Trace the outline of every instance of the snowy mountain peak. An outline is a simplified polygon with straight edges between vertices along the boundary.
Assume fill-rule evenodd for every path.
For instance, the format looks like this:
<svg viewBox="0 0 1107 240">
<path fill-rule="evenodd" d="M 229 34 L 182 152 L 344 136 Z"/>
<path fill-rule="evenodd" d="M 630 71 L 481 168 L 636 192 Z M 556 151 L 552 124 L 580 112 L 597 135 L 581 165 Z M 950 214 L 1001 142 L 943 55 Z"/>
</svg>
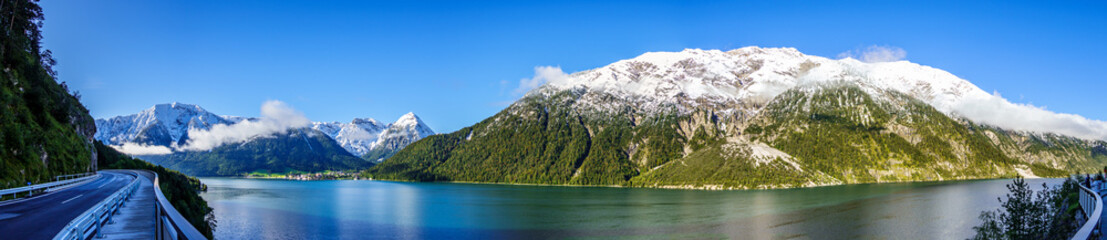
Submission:
<svg viewBox="0 0 1107 240">
<path fill-rule="evenodd" d="M 390 124 L 384 124 L 372 118 L 355 118 L 350 123 L 330 122 L 314 122 L 312 128 L 324 133 L 331 137 L 348 151 L 357 156 L 363 156 L 375 151 L 384 152 L 383 156 L 387 156 L 410 143 L 435 133 L 423 123 L 421 119 L 413 113 L 409 112 Z"/>
<path fill-rule="evenodd" d="M 414 140 L 434 134 L 433 130 L 422 121 L 423 120 L 413 113 L 409 112 L 401 117 L 389 126 L 387 131 L 382 133 L 382 136 L 388 134 L 400 134 L 414 136 L 418 137 Z"/>
<path fill-rule="evenodd" d="M 802 85 L 835 82 L 851 82 L 872 91 L 894 90 L 908 94 L 927 102 L 948 114 L 965 98 L 986 98 L 990 95 L 969 82 L 942 70 L 905 61 L 893 62 L 865 63 L 849 58 L 838 60 L 806 55 L 793 48 L 772 48 L 746 47 L 725 52 L 716 50 L 686 49 L 680 52 L 650 52 L 631 59 L 622 60 L 603 67 L 574 73 L 562 78 L 552 79 L 545 85 L 530 93 L 546 95 L 564 90 L 577 89 L 607 93 L 628 100 L 647 109 L 665 105 L 672 105 L 690 108 L 701 106 L 727 106 L 746 103 L 764 103 L 787 90 Z"/>
<path fill-rule="evenodd" d="M 423 125 L 423 122 L 418 116 L 411 112 L 408 113 L 404 115 L 403 115 L 392 124 L 393 125 L 404 126 L 412 126 Z"/>
<path fill-rule="evenodd" d="M 394 132 L 401 131 L 420 138 L 435 134 L 432 130 L 416 115 L 412 113 L 409 113 L 402 116 L 395 122 L 389 125 L 389 130 Z"/>
<path fill-rule="evenodd" d="M 168 146 L 182 142 L 186 137 L 188 129 L 207 129 L 216 124 L 229 124 L 233 122 L 222 117 L 211 113 L 196 105 L 175 102 L 163 104 L 157 104 L 136 114 L 96 120 L 98 131 L 95 138 L 108 144 L 115 145 L 130 142 L 137 142 L 142 144 Z"/>
<path fill-rule="evenodd" d="M 381 161 L 408 145 L 423 138 L 434 134 L 433 130 L 428 127 L 418 116 L 410 112 L 400 117 L 377 135 L 377 140 L 366 147 L 368 150 L 364 156 L 376 161 Z"/>
</svg>

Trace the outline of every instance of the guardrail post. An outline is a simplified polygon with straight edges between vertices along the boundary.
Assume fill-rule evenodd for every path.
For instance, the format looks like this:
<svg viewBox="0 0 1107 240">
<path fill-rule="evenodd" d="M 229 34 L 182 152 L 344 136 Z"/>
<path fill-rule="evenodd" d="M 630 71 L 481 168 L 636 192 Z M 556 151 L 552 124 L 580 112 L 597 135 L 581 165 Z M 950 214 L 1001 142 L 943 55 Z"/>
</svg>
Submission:
<svg viewBox="0 0 1107 240">
<path fill-rule="evenodd" d="M 154 208 L 155 216 L 155 227 L 153 232 L 154 232 L 155 239 L 161 239 L 160 236 L 161 223 L 160 219 L 159 203 L 158 203 L 155 198 Z"/>
<path fill-rule="evenodd" d="M 97 238 L 101 238 L 103 237 L 100 231 L 102 220 L 101 216 L 96 216 L 96 221 L 97 222 L 93 223 L 94 230 L 93 235 Z"/>
</svg>

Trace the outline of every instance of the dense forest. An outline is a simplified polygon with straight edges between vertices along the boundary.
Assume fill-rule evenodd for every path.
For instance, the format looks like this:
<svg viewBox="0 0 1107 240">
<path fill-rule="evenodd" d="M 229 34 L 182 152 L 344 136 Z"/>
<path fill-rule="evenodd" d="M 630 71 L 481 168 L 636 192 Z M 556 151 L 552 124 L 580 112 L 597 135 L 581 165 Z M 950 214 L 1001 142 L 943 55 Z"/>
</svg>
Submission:
<svg viewBox="0 0 1107 240">
<path fill-rule="evenodd" d="M 182 173 L 149 163 L 140 159 L 136 159 L 121 153 L 114 149 L 95 141 L 98 155 L 98 163 L 101 169 L 142 169 L 157 172 L 160 189 L 165 197 L 173 206 L 181 214 L 195 227 L 202 233 L 209 238 L 213 237 L 212 233 L 216 223 L 214 218 L 213 209 L 208 206 L 206 201 L 199 196 L 198 192 L 206 190 L 206 185 L 202 184 L 200 180 Z"/>
<path fill-rule="evenodd" d="M 1090 169 L 1107 161 L 1103 141 L 1088 141 L 1048 134 L 1039 135 L 1007 131 L 948 116 L 921 101 L 895 91 L 869 93 L 856 86 L 845 84 L 792 89 L 776 97 L 752 116 L 736 117 L 718 114 L 719 109 L 697 109 L 686 114 L 676 110 L 661 115 L 636 115 L 632 109 L 616 109 L 617 114 L 591 112 L 573 105 L 581 96 L 579 92 L 565 91 L 556 94 L 528 96 L 488 119 L 453 133 L 430 136 L 407 147 L 387 160 L 364 172 L 367 178 L 412 181 L 441 181 L 694 188 L 723 189 L 793 187 L 851 183 L 919 181 L 1013 177 L 1019 174 L 1053 177 Z"/>
<path fill-rule="evenodd" d="M 50 51 L 41 48 L 42 36 L 40 30 L 44 17 L 41 9 L 35 1 L 19 0 L 0 1 L 0 73 L 0 142 L 0 189 L 25 185 L 25 182 L 38 183 L 53 180 L 54 176 L 85 172 L 95 170 L 92 137 L 95 131 L 94 121 L 86 109 L 79 101 L 79 94 L 70 91 L 64 82 L 58 84 L 53 67 L 55 62 Z"/>
<path fill-rule="evenodd" d="M 635 127 L 628 119 L 621 117 L 589 119 L 575 115 L 566 105 L 532 101 L 505 111 L 476 125 L 453 133 L 430 136 L 411 145 L 367 172 L 372 178 L 429 181 L 464 181 L 598 185 L 621 185 L 645 168 L 662 164 L 680 155 L 680 146 L 669 142 L 683 143 L 675 133 L 675 120 L 659 118 Z M 649 159 L 645 166 L 631 163 L 632 158 L 623 147 L 632 140 L 652 139 L 651 143 L 643 145 L 635 159 Z M 572 101 L 573 95 L 566 93 L 552 97 L 560 101 Z M 518 109 L 521 114 L 510 114 Z"/>
</svg>

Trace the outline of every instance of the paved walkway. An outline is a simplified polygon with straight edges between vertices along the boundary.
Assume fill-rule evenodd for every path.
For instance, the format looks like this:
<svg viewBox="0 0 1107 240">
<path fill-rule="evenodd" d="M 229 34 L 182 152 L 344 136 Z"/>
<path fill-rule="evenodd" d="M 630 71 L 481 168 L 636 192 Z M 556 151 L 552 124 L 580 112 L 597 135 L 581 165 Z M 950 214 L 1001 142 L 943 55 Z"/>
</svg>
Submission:
<svg viewBox="0 0 1107 240">
<path fill-rule="evenodd" d="M 156 218 L 155 213 L 155 205 L 156 197 L 154 191 L 152 176 L 145 171 L 139 171 L 140 184 L 138 189 L 130 199 L 118 211 L 112 218 L 112 222 L 105 225 L 102 229 L 104 239 L 154 239 L 154 231 Z"/>
<path fill-rule="evenodd" d="M 1098 191 L 1098 192 L 1103 198 L 1103 200 L 1107 201 L 1107 193 L 1107 189 L 1103 189 Z M 1107 221 L 1107 211 L 1104 211 L 1101 215 L 1100 224 L 1104 223 L 1104 221 Z M 1102 240 L 1107 240 L 1107 236 L 1104 235 L 1106 234 L 1100 233 L 1100 235 L 1099 239 Z M 1104 206 L 1107 207 L 1107 202 L 1105 202 Z"/>
</svg>

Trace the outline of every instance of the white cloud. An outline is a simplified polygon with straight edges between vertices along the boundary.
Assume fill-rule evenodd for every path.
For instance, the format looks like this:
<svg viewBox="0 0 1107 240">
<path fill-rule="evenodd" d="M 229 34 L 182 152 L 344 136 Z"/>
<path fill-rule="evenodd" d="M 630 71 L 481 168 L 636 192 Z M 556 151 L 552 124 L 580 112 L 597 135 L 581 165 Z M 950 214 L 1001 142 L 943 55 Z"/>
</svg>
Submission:
<svg viewBox="0 0 1107 240">
<path fill-rule="evenodd" d="M 873 45 L 861 50 L 862 49 L 853 50 L 841 53 L 837 56 L 840 58 L 853 58 L 861 61 L 870 63 L 879 62 L 889 62 L 900 61 L 906 59 L 906 51 L 898 47 Z"/>
<path fill-rule="evenodd" d="M 560 67 L 546 66 L 535 67 L 535 77 L 520 79 L 518 88 L 512 93 L 516 95 L 521 95 L 548 82 L 556 82 L 563 81 L 569 78 L 569 75 L 562 71 Z"/>
<path fill-rule="evenodd" d="M 1079 115 L 1053 112 L 1033 105 L 1012 103 L 995 92 L 995 94 L 978 97 L 965 98 L 961 103 L 953 107 L 954 112 L 975 121 L 997 126 L 1002 128 L 1043 133 L 1047 132 L 1094 140 L 1107 140 L 1107 122 L 1098 120 L 1088 119 Z"/>
<path fill-rule="evenodd" d="M 220 124 L 212 126 L 209 130 L 202 130 L 190 129 L 188 133 L 189 139 L 186 145 L 178 148 L 178 150 L 205 151 L 226 144 L 243 142 L 256 137 L 268 136 L 277 133 L 283 133 L 290 129 L 306 127 L 312 123 L 301 113 L 279 101 L 272 100 L 264 103 L 261 108 L 261 117 L 254 120 L 246 120 L 230 125 Z"/>
<path fill-rule="evenodd" d="M 135 143 L 125 143 L 121 145 L 112 145 L 111 147 L 122 153 L 129 155 L 163 155 L 170 154 L 173 152 L 170 148 L 163 146 L 151 145 L 147 145 Z"/>
</svg>

